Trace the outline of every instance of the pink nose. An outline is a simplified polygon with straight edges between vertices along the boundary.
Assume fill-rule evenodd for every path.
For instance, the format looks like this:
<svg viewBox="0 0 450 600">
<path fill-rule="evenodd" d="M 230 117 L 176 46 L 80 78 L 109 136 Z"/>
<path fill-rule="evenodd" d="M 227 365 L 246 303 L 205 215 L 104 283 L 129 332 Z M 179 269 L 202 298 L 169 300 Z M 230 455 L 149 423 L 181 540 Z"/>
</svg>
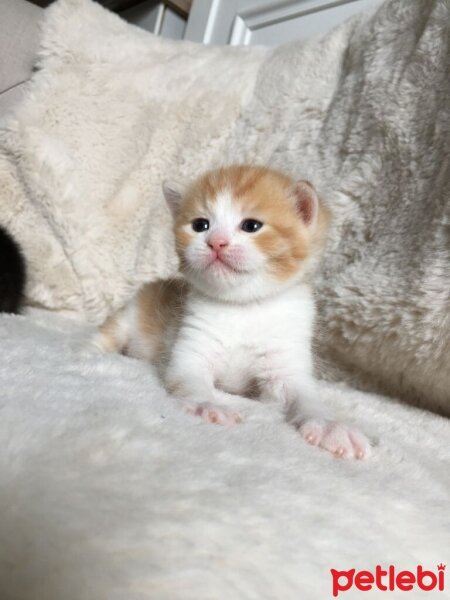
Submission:
<svg viewBox="0 0 450 600">
<path fill-rule="evenodd" d="M 221 234 L 214 234 L 209 237 L 209 238 L 207 242 L 209 247 L 215 251 L 218 252 L 227 246 L 228 246 L 229 242 L 227 238 Z"/>
</svg>

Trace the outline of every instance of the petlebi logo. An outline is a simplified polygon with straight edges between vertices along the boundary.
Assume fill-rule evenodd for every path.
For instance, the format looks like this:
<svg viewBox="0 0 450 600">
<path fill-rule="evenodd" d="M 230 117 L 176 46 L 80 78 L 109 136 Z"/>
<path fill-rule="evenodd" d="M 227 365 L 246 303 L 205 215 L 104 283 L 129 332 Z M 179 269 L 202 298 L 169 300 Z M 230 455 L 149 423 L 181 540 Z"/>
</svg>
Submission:
<svg viewBox="0 0 450 600">
<path fill-rule="evenodd" d="M 441 563 L 437 565 L 436 570 L 426 570 L 422 565 L 418 565 L 414 571 L 405 570 L 397 571 L 394 565 L 390 565 L 385 569 L 378 564 L 373 571 L 365 570 L 357 571 L 353 568 L 348 570 L 342 570 L 330 569 L 332 580 L 332 592 L 335 597 L 355 587 L 358 591 L 369 591 L 373 589 L 377 589 L 388 593 L 397 590 L 408 592 L 412 590 L 433 591 L 431 590 L 444 591 L 445 587 L 445 573 L 446 565 Z"/>
</svg>

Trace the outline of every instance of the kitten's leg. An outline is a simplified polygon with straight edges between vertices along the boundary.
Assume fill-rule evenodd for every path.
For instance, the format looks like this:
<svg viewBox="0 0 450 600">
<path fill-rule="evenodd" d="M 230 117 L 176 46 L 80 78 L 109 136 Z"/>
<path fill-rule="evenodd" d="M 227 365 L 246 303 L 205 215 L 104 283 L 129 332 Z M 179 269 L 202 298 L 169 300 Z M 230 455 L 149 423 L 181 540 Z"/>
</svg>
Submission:
<svg viewBox="0 0 450 600">
<path fill-rule="evenodd" d="M 200 403 L 193 402 L 189 400 L 185 400 L 183 403 L 183 409 L 189 414 L 200 417 L 207 422 L 214 424 L 233 425 L 240 423 L 242 419 L 239 412 L 233 410 L 215 403 L 206 402 Z"/>
<path fill-rule="evenodd" d="M 175 355 L 171 361 L 164 377 L 167 391 L 176 398 L 187 413 L 197 416 L 210 423 L 232 425 L 242 422 L 238 412 L 231 407 L 222 406 L 223 396 L 215 387 L 210 365 L 199 357 L 194 361 L 191 356 L 188 363 L 184 359 L 178 360 L 179 356 Z"/>
<path fill-rule="evenodd" d="M 120 334 L 120 313 L 117 313 L 106 320 L 98 329 L 91 341 L 93 346 L 94 346 L 103 352 L 120 353 L 123 345 L 123 340 Z"/>
<path fill-rule="evenodd" d="M 154 299 L 156 284 L 146 284 L 139 292 L 127 305 L 108 318 L 95 334 L 92 340 L 92 344 L 104 352 L 114 352 L 141 359 L 154 363 L 163 348 L 162 339 L 165 329 L 159 314 L 155 306 L 156 302 Z"/>
<path fill-rule="evenodd" d="M 180 381 L 175 384 L 167 384 L 167 391 L 179 400 L 184 411 L 192 415 L 201 417 L 204 420 L 213 424 L 232 425 L 240 423 L 242 419 L 239 413 L 231 408 L 225 407 L 219 403 L 218 398 L 215 393 L 216 389 L 210 386 L 200 385 L 200 382 L 196 382 L 190 381 L 188 385 Z M 211 401 L 203 401 L 202 398 L 211 398 Z"/>
<path fill-rule="evenodd" d="M 296 428 L 307 442 L 312 445 L 318 446 L 332 453 L 339 458 L 353 458 L 362 459 L 370 457 L 370 442 L 364 435 L 357 430 L 338 422 L 324 418 L 324 411 L 320 405 L 319 395 L 314 382 L 306 377 L 289 380 L 279 380 L 275 379 L 263 386 L 262 395 L 265 400 L 270 399 L 281 403 L 285 411 L 287 421 Z"/>
</svg>

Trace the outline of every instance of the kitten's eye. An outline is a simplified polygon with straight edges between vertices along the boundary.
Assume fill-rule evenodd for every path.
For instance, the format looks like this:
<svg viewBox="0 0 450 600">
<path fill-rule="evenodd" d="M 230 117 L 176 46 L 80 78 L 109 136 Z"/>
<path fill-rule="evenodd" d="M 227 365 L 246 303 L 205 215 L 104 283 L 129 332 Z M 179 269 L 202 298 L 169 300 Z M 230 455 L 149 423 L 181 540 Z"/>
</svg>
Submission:
<svg viewBox="0 0 450 600">
<path fill-rule="evenodd" d="M 209 229 L 209 222 L 207 219 L 201 218 L 197 218 L 192 221 L 192 227 L 195 232 L 201 232 L 205 231 Z"/>
<path fill-rule="evenodd" d="M 263 225 L 263 223 L 257 220 L 253 219 L 245 219 L 241 224 L 241 229 L 246 232 L 249 233 L 253 233 L 261 229 Z"/>
</svg>

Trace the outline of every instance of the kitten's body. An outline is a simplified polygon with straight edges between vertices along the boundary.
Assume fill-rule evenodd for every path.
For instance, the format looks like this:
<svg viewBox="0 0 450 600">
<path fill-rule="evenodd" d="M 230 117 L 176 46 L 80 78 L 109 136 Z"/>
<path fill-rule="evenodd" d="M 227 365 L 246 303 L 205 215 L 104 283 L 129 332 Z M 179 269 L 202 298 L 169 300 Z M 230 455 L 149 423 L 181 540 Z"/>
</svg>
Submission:
<svg viewBox="0 0 450 600">
<path fill-rule="evenodd" d="M 121 351 L 157 364 L 168 391 L 180 400 L 188 411 L 211 422 L 235 423 L 241 420 L 234 403 L 236 395 L 280 403 L 288 419 L 310 443 L 319 445 L 341 456 L 363 457 L 368 454 L 369 446 L 365 438 L 343 426 L 325 420 L 313 375 L 311 345 L 314 316 L 314 302 L 309 280 L 326 227 L 328 214 L 309 183 L 296 183 L 282 174 L 264 168 L 236 166 L 206 174 L 183 194 L 168 186 L 165 191 L 169 204 L 174 205 L 177 246 L 186 283 L 180 280 L 146 285 L 132 302 L 102 327 L 98 342 L 104 350 Z"/>
<path fill-rule="evenodd" d="M 214 301 L 193 290 L 188 294 L 183 318 L 165 375 L 167 381 L 175 390 L 181 381 L 190 380 L 190 390 L 184 390 L 187 398 L 198 398 L 203 385 L 214 389 L 212 397 L 203 399 L 222 405 L 223 392 L 245 396 L 257 395 L 262 399 L 272 400 L 276 398 L 284 403 L 295 400 L 295 392 L 300 387 L 305 388 L 312 379 L 311 340 L 314 309 L 311 293 L 307 287 L 299 286 L 262 301 L 257 301 L 242 305 Z M 194 382 L 193 373 L 201 374 L 201 382 Z"/>
<path fill-rule="evenodd" d="M 26 275 L 25 268 L 25 262 L 20 248 L 11 235 L 2 227 L 0 227 L 0 312 L 14 313 L 18 313 L 22 306 Z"/>
<path fill-rule="evenodd" d="M 103 350 L 111 352 L 119 352 L 137 358 L 146 360 L 156 365 L 161 372 L 175 340 L 184 311 L 188 286 L 182 279 L 165 280 L 144 285 L 132 301 L 114 315 L 106 320 L 102 326 L 97 342 Z"/>
</svg>

